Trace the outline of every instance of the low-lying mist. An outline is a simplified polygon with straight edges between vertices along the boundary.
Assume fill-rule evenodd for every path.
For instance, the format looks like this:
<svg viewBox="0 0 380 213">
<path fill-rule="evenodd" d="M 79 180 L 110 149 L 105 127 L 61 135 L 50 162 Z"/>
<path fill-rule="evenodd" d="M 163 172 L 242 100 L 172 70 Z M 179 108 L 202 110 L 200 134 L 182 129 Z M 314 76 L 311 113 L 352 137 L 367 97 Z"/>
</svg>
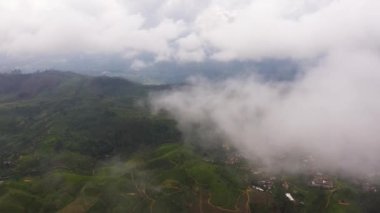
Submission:
<svg viewBox="0 0 380 213">
<path fill-rule="evenodd" d="M 217 82 L 213 82 L 203 79 L 192 79 L 187 86 L 152 96 L 151 103 L 155 111 L 164 110 L 168 112 L 178 121 L 179 127 L 187 136 L 194 132 L 204 137 L 199 143 L 214 143 L 214 141 L 230 143 L 238 149 L 247 159 L 259 159 L 273 170 L 294 170 L 292 163 L 278 164 L 296 156 L 312 156 L 321 170 L 338 171 L 353 174 L 372 174 L 380 171 L 380 57 L 376 51 L 335 51 L 321 58 L 312 66 L 304 66 L 303 71 L 297 79 L 291 82 L 270 82 L 261 80 L 255 76 L 236 78 Z"/>
</svg>

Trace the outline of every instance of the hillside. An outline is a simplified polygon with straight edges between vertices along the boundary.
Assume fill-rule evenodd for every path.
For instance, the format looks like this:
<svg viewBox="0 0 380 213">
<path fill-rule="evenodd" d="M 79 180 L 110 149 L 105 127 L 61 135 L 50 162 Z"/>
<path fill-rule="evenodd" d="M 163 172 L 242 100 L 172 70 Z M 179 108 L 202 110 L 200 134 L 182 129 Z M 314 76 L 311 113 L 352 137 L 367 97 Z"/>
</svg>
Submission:
<svg viewBox="0 0 380 213">
<path fill-rule="evenodd" d="M 140 85 L 121 78 L 99 77 L 90 77 L 68 72 L 47 71 L 30 74 L 0 74 L 0 212 L 253 212 L 376 212 L 380 197 L 379 192 L 371 190 L 363 190 L 362 184 L 339 176 L 329 175 L 334 182 L 334 188 L 327 190 L 310 186 L 312 175 L 272 174 L 258 172 L 259 166 L 246 160 L 232 149 L 226 149 L 221 146 L 207 149 L 199 147 L 196 141 L 185 144 L 175 122 L 163 114 L 152 115 L 147 107 L 139 103 L 145 99 L 150 92 L 166 88 Z M 284 195 L 290 192 L 296 201 L 290 200 Z"/>
</svg>

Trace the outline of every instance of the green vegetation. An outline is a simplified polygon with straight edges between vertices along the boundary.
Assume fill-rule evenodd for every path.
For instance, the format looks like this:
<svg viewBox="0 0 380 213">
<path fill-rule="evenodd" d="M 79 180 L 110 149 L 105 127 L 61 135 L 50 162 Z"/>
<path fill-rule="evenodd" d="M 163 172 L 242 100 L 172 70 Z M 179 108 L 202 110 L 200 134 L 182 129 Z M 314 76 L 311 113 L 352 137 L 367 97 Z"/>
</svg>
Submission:
<svg viewBox="0 0 380 213">
<path fill-rule="evenodd" d="M 261 191 L 251 188 L 253 182 L 270 179 L 270 174 L 255 175 L 251 170 L 256 168 L 242 158 L 232 164 L 226 161 L 236 152 L 218 146 L 205 148 L 189 143 L 183 143 L 175 122 L 163 113 L 152 115 L 147 107 L 141 104 L 150 92 L 167 88 L 140 85 L 120 78 L 98 77 L 89 77 L 67 72 L 49 71 L 31 74 L 0 74 L 0 212 L 251 212 L 377 212 L 380 196 L 378 192 L 364 192 L 359 185 L 340 179 L 335 179 L 336 187 L 331 190 L 323 190 L 309 186 L 306 175 L 276 175 L 272 188 Z M 291 193 L 297 202 L 291 202 L 285 197 L 285 193 Z M 288 188 L 283 187 L 284 180 L 290 184 Z"/>
</svg>

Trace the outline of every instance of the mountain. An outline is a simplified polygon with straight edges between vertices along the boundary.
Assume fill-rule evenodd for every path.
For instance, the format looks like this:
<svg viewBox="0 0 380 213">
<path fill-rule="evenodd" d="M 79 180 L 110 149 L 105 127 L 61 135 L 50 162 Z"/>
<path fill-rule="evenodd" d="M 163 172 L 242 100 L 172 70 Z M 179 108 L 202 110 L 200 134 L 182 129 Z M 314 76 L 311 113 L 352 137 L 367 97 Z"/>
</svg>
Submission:
<svg viewBox="0 0 380 213">
<path fill-rule="evenodd" d="M 139 82 L 156 83 L 167 83 L 176 84 L 186 82 L 187 79 L 194 76 L 200 76 L 209 80 L 213 81 L 254 75 L 266 81 L 292 81 L 302 74 L 301 69 L 298 65 L 290 60 L 266 59 L 265 60 L 252 62 L 253 61 L 241 61 L 227 62 L 211 61 L 195 63 L 160 62 L 152 66 L 148 66 L 140 70 L 136 71 L 115 72 L 110 74 L 120 75 L 125 76 L 130 79 L 134 79 Z"/>
<path fill-rule="evenodd" d="M 224 145 L 206 148 L 199 145 L 196 140 L 185 142 L 174 121 L 163 112 L 151 115 L 149 108 L 143 104 L 151 92 L 156 92 L 172 88 L 169 86 L 146 86 L 120 78 L 104 77 L 91 77 L 68 72 L 46 71 L 28 74 L 15 73 L 9 74 L 0 74 L 0 212 L 377 212 L 380 199 L 375 183 L 344 178 L 336 175 L 301 174 L 297 175 L 285 173 L 272 174 L 261 171 L 257 163 L 248 161 L 232 148 Z M 332 188 L 325 189 L 325 183 L 317 186 L 311 185 L 312 181 L 319 181 L 318 177 L 333 184 Z"/>
</svg>

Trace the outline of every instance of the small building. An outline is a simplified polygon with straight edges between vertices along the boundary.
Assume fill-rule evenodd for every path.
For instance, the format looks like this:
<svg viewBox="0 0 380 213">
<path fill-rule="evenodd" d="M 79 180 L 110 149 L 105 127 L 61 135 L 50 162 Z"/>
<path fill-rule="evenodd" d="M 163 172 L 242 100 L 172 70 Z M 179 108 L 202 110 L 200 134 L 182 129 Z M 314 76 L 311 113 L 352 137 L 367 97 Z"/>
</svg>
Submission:
<svg viewBox="0 0 380 213">
<path fill-rule="evenodd" d="M 257 182 L 259 186 L 265 190 L 265 191 L 269 191 L 273 188 L 274 182 L 272 180 L 268 179 L 266 180 L 262 180 Z"/>
<path fill-rule="evenodd" d="M 258 190 L 259 191 L 264 192 L 265 190 L 257 186 L 254 185 L 250 186 L 254 189 Z"/>
<path fill-rule="evenodd" d="M 285 195 L 290 201 L 295 202 L 295 200 L 291 194 L 290 193 L 286 193 Z"/>
<path fill-rule="evenodd" d="M 332 180 L 331 180 L 326 176 L 322 174 L 318 173 L 320 174 L 315 175 L 312 179 L 310 183 L 311 186 L 320 188 L 325 189 L 330 189 L 334 188 L 334 184 Z"/>
<path fill-rule="evenodd" d="M 362 188 L 364 192 L 369 192 L 376 193 L 377 191 L 377 187 L 374 185 L 368 182 L 366 182 L 362 184 Z"/>
</svg>

